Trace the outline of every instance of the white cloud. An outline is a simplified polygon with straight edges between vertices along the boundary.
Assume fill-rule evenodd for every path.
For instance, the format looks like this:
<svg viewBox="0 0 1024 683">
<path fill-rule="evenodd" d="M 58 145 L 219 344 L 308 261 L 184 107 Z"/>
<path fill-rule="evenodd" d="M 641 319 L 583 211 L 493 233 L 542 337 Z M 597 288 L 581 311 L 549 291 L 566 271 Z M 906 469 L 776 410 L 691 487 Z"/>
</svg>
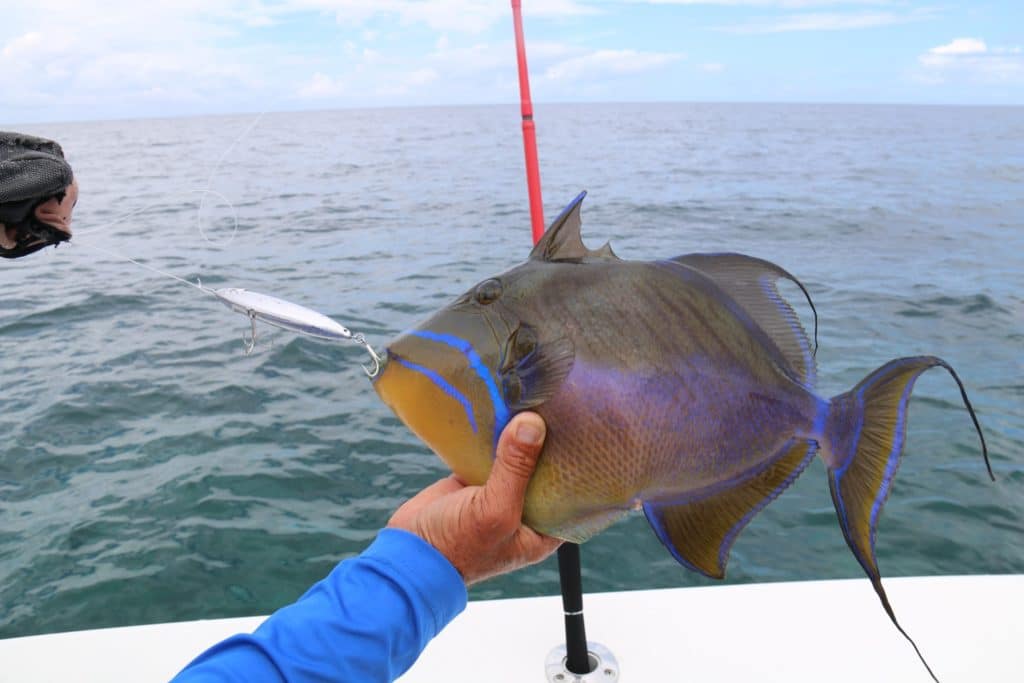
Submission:
<svg viewBox="0 0 1024 683">
<path fill-rule="evenodd" d="M 989 85 L 1024 84 L 1024 54 L 1020 46 L 1010 46 L 989 48 L 983 39 L 969 38 L 955 38 L 949 43 L 932 48 L 918 57 L 918 62 L 924 70 L 920 80 L 928 83 L 937 84 L 955 81 Z"/>
<path fill-rule="evenodd" d="M 750 7 L 788 9 L 803 9 L 819 7 L 863 5 L 893 5 L 892 0 L 625 0 L 633 4 L 708 6 Z"/>
<path fill-rule="evenodd" d="M 683 58 L 683 54 L 671 53 L 641 52 L 627 49 L 625 50 L 599 50 L 566 59 L 550 66 L 544 72 L 544 78 L 554 81 L 567 81 L 593 77 L 603 77 L 630 74 L 645 71 L 663 66 Z"/>
<path fill-rule="evenodd" d="M 344 93 L 345 89 L 342 82 L 322 73 L 317 72 L 306 82 L 299 87 L 296 93 L 300 98 L 311 99 L 331 98 L 336 97 Z"/>
<path fill-rule="evenodd" d="M 931 10 L 920 10 L 905 14 L 885 12 L 871 13 L 808 13 L 794 14 L 779 18 L 769 18 L 753 20 L 745 23 L 716 27 L 720 31 L 739 34 L 766 34 L 803 31 L 834 31 L 864 29 L 910 23 L 924 20 L 932 16 Z"/>
<path fill-rule="evenodd" d="M 338 24 L 361 25 L 375 17 L 381 16 L 394 18 L 402 25 L 420 24 L 435 30 L 479 34 L 498 23 L 509 21 L 510 11 L 508 3 L 502 2 L 475 0 L 432 0 L 428 2 L 421 0 L 286 0 L 274 6 L 275 11 L 282 13 L 311 10 L 333 14 Z M 575 16 L 598 13 L 599 9 L 577 0 L 546 0 L 529 5 L 525 11 L 529 17 L 543 18 Z"/>
<path fill-rule="evenodd" d="M 957 38 L 947 44 L 932 48 L 927 52 L 937 55 L 951 55 L 978 54 L 987 52 L 987 48 L 986 43 L 982 40 L 971 38 Z"/>
<path fill-rule="evenodd" d="M 439 76 L 433 68 L 419 68 L 407 73 L 403 73 L 396 78 L 387 81 L 378 86 L 376 92 L 381 95 L 407 95 L 437 80 Z"/>
<path fill-rule="evenodd" d="M 714 62 L 700 64 L 698 67 L 701 71 L 708 73 L 720 73 L 726 69 L 725 64 Z"/>
<path fill-rule="evenodd" d="M 37 50 L 43 42 L 43 37 L 41 33 L 37 31 L 31 31 L 12 40 L 5 45 L 2 51 L 2 55 L 6 58 L 14 58 L 31 54 Z"/>
<path fill-rule="evenodd" d="M 91 117 L 98 108 L 107 106 L 106 116 L 132 115 L 137 104 L 153 113 L 167 112 L 167 108 L 154 108 L 157 101 L 189 103 L 212 98 L 227 102 L 259 85 L 262 75 L 250 49 L 227 49 L 220 44 L 234 35 L 233 26 L 241 26 L 261 13 L 245 17 L 236 11 L 240 3 L 212 3 L 212 9 L 190 0 L 171 6 L 167 3 L 145 3 L 111 0 L 98 17 L 90 4 L 53 0 L 37 0 L 30 6 L 20 6 L 5 14 L 5 23 L 0 29 L 0 92 L 19 93 L 18 98 L 5 98 L 4 105 L 25 107 L 27 102 L 62 109 L 61 118 Z M 31 94 L 29 99 L 20 96 L 21 92 Z"/>
<path fill-rule="evenodd" d="M 80 0 L 27 0 L 4 9 L 0 32 L 0 91 L 20 95 L 0 100 L 0 118 L 23 121 L 24 111 L 39 110 L 41 118 L 94 118 L 281 107 L 301 100 L 318 99 L 349 105 L 491 101 L 514 97 L 515 65 L 508 3 L 488 0 L 139 0 L 106 0 L 102 13 Z M 533 20 L 600 14 L 603 10 L 583 0 L 547 0 L 528 4 L 524 11 L 529 32 Z M 533 39 L 529 42 L 530 60 L 536 74 L 554 59 L 580 54 L 581 50 Z M 314 23 L 337 32 L 333 42 L 320 36 L 306 42 L 294 32 Z M 157 98 L 171 102 L 176 95 L 189 105 L 180 108 L 152 106 Z M 416 37 L 396 49 L 395 43 L 407 35 Z M 420 93 L 419 99 L 402 97 Z"/>
</svg>

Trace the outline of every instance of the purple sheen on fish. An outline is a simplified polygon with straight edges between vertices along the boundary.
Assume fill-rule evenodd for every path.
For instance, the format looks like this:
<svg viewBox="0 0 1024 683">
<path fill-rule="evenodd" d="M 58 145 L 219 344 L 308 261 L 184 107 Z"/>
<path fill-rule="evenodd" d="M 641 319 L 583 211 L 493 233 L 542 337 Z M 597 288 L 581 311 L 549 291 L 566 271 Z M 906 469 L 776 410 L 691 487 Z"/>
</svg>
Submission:
<svg viewBox="0 0 1024 683">
<path fill-rule="evenodd" d="M 904 637 L 883 589 L 874 551 L 875 530 L 903 450 L 907 404 L 914 381 L 923 371 L 940 365 L 954 377 L 981 441 L 986 467 L 989 461 L 981 429 L 959 377 L 945 361 L 929 356 L 898 359 L 881 367 L 850 391 L 828 400 L 815 394 L 815 348 L 794 311 L 775 286 L 780 279 L 795 283 L 810 303 L 808 292 L 789 272 L 767 261 L 738 254 L 691 254 L 667 260 L 645 262 L 620 260 L 607 244 L 599 250 L 586 249 L 581 240 L 580 194 L 553 223 L 525 263 L 486 280 L 389 345 L 387 362 L 373 384 L 384 402 L 467 483 L 483 484 L 490 470 L 497 435 L 513 414 L 529 408 L 544 417 L 548 430 L 543 452 L 527 491 L 523 521 L 540 532 L 575 542 L 585 541 L 631 510 L 642 509 L 658 538 L 682 565 L 711 577 L 723 577 L 732 543 L 755 515 L 787 488 L 818 453 L 826 464 L 840 528 L 892 620 Z"/>
</svg>

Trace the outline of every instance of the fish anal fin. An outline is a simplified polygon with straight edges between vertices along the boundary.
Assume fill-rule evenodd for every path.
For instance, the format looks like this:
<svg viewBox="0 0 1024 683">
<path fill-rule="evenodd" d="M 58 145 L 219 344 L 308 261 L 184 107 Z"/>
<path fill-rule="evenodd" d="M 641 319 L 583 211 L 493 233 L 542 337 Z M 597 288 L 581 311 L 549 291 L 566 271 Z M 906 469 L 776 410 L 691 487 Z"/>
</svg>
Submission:
<svg viewBox="0 0 1024 683">
<path fill-rule="evenodd" d="M 552 223 L 530 253 L 529 259 L 554 262 L 574 262 L 579 263 L 587 261 L 617 260 L 608 243 L 596 250 L 590 250 L 583 243 L 581 235 L 581 206 L 587 191 L 583 191 L 573 199 Z"/>
<path fill-rule="evenodd" d="M 817 348 L 817 313 L 811 298 L 802 283 L 786 270 L 769 261 L 736 253 L 714 253 L 710 254 L 687 254 L 670 260 L 695 269 L 706 275 L 738 304 L 773 341 L 799 380 L 809 386 L 813 386 L 816 373 L 814 356 Z M 796 313 L 775 287 L 779 279 L 789 280 L 799 287 L 811 308 L 814 319 L 814 343 L 813 347 Z"/>
<path fill-rule="evenodd" d="M 805 468 L 817 450 L 813 442 L 793 439 L 786 443 L 774 458 L 758 470 L 739 479 L 730 489 L 680 504 L 651 502 L 645 502 L 643 506 L 646 517 L 660 540 L 678 561 L 689 568 L 712 578 L 724 578 L 730 548 L 737 536 L 753 517 L 787 488 Z"/>
</svg>

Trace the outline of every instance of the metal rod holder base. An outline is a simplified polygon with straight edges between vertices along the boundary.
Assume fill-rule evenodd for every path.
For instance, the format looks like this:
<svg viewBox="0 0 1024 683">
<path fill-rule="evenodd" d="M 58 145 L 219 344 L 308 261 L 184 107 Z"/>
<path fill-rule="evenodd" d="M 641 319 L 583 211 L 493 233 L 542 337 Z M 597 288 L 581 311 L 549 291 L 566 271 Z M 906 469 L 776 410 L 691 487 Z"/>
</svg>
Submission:
<svg viewBox="0 0 1024 683">
<path fill-rule="evenodd" d="M 545 663 L 546 680 L 550 683 L 616 683 L 619 679 L 619 664 L 609 649 L 598 643 L 587 641 L 587 648 L 591 669 L 588 673 L 579 674 L 570 671 L 567 666 L 567 650 L 565 645 L 559 645 L 550 652 Z"/>
</svg>

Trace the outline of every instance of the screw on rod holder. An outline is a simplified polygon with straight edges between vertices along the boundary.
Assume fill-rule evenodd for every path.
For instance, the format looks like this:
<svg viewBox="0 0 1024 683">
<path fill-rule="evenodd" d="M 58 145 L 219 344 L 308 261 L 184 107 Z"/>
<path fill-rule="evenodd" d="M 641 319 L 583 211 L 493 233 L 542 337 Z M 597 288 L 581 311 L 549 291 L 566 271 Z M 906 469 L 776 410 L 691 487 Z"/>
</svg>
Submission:
<svg viewBox="0 0 1024 683">
<path fill-rule="evenodd" d="M 598 643 L 588 642 L 588 658 L 591 669 L 588 673 L 578 674 L 571 671 L 566 667 L 567 655 L 566 646 L 560 645 L 550 652 L 545 663 L 546 680 L 550 683 L 616 683 L 619 679 L 619 665 L 613 654 L 604 646 Z"/>
<path fill-rule="evenodd" d="M 549 654 L 545 664 L 548 683 L 592 683 L 596 682 L 613 683 L 618 680 L 619 669 L 618 664 L 611 652 L 600 644 L 587 641 L 583 614 L 580 552 L 578 544 L 565 543 L 558 549 L 558 559 L 567 644 L 558 646 Z"/>
</svg>

